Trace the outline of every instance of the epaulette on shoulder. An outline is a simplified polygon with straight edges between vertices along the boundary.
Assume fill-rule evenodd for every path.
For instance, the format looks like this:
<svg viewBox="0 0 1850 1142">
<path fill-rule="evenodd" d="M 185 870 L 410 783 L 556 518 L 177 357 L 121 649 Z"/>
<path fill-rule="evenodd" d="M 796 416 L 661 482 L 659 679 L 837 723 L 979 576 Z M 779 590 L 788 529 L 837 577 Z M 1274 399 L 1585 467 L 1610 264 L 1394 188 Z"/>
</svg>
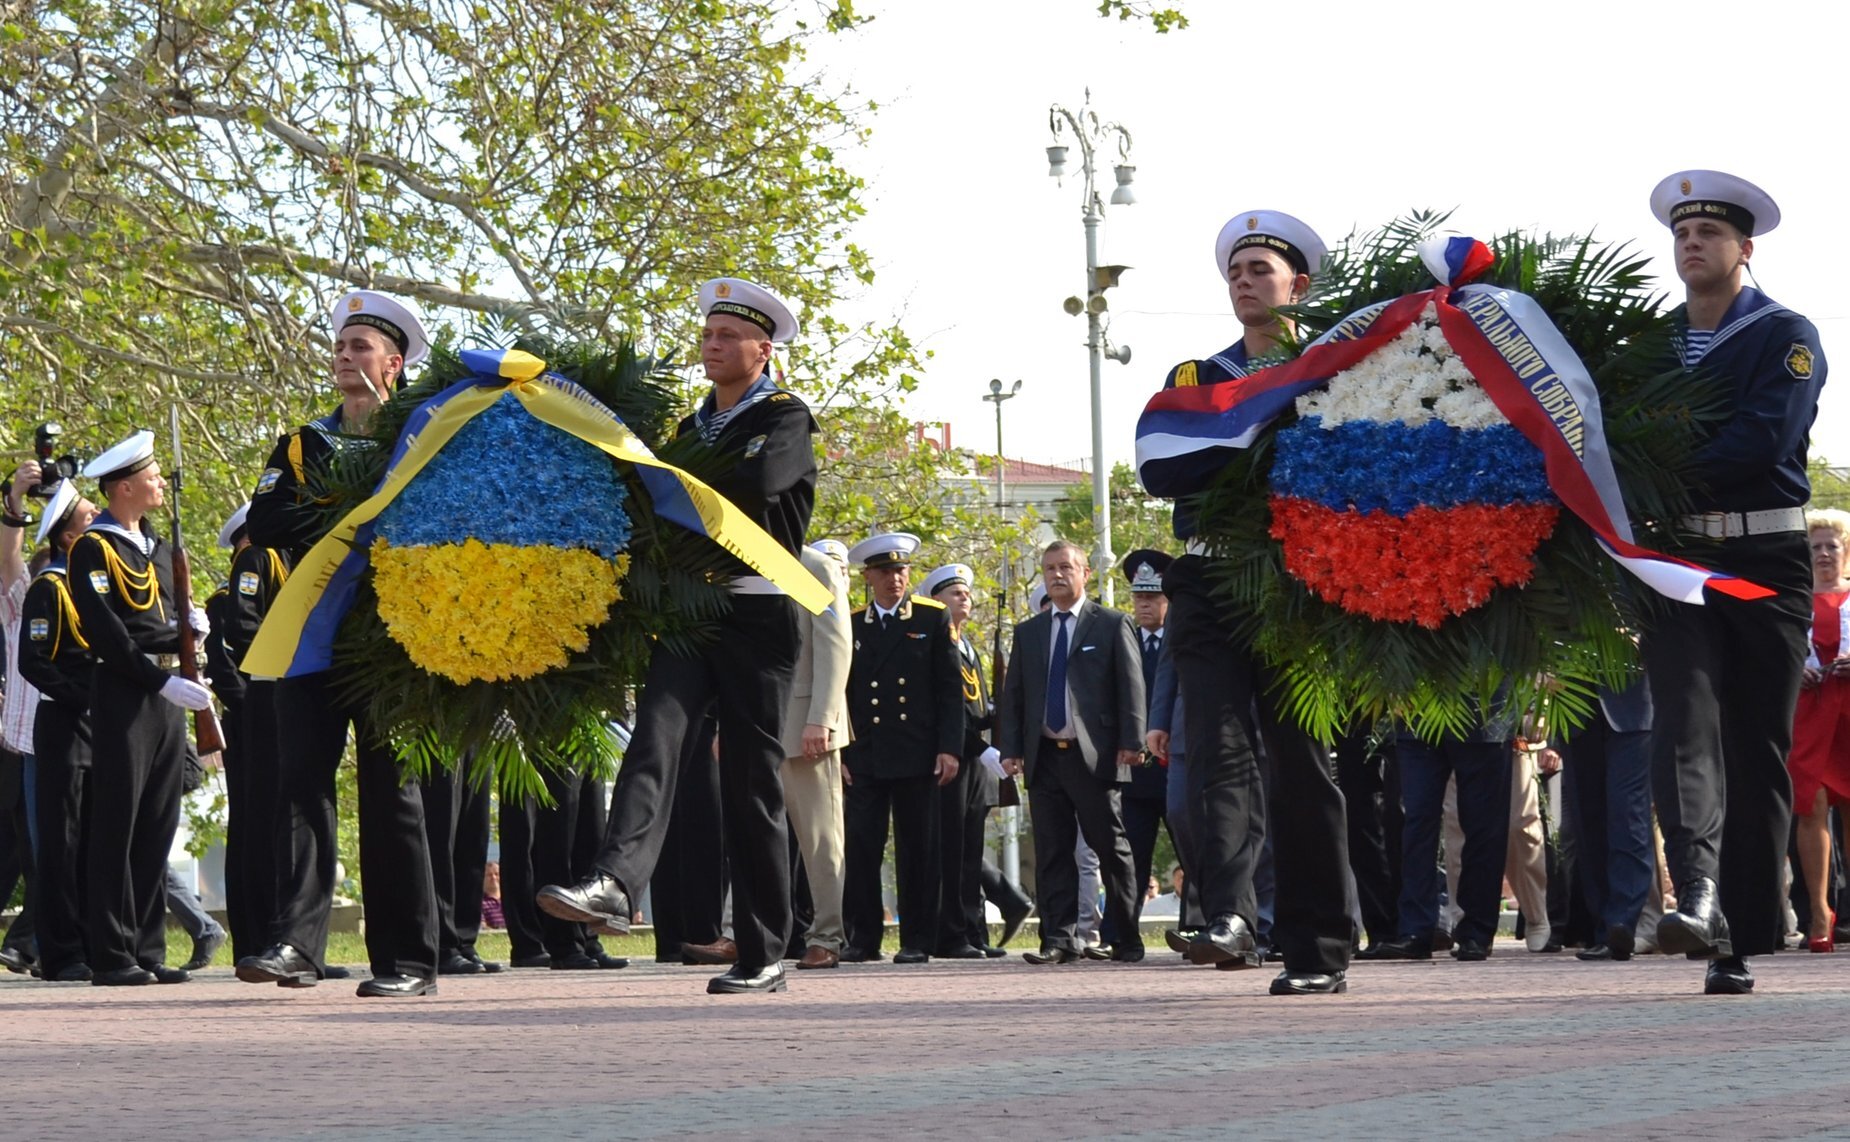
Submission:
<svg viewBox="0 0 1850 1142">
<path fill-rule="evenodd" d="M 768 401 L 773 403 L 792 399 L 792 394 L 787 392 L 779 391 L 766 398 Z"/>
<path fill-rule="evenodd" d="M 946 609 L 945 604 L 933 599 L 924 596 L 912 595 L 911 600 L 915 606 L 920 606 L 942 610 Z"/>
<path fill-rule="evenodd" d="M 1194 387 L 1199 384 L 1198 375 L 1198 362 L 1194 360 L 1189 360 L 1176 365 L 1171 371 L 1171 387 Z"/>
<path fill-rule="evenodd" d="M 33 575 L 33 580 L 46 577 L 68 577 L 68 566 L 45 566 Z"/>
</svg>

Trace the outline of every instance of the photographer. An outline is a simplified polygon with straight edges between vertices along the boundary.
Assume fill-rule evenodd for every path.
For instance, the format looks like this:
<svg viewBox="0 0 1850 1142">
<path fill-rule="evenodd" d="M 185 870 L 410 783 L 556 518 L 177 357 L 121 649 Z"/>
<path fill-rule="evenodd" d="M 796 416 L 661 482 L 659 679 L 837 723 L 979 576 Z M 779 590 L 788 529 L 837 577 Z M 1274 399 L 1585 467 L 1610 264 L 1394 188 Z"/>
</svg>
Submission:
<svg viewBox="0 0 1850 1142">
<path fill-rule="evenodd" d="M 14 877 L 24 876 L 27 886 L 24 905 L 0 944 L 0 965 L 18 973 L 36 965 L 34 922 L 36 888 L 32 874 L 35 831 L 32 804 L 36 777 L 32 743 L 34 719 L 39 699 L 37 691 L 22 679 L 17 668 L 21 613 L 29 578 L 23 557 L 23 531 L 32 521 L 24 512 L 25 498 L 40 485 L 40 464 L 29 460 L 16 470 L 6 487 L 0 525 L 0 615 L 6 646 L 4 706 L 0 721 L 0 800 L 15 809 L 0 816 L 0 866 L 18 870 L 0 878 L 9 895 Z"/>
</svg>

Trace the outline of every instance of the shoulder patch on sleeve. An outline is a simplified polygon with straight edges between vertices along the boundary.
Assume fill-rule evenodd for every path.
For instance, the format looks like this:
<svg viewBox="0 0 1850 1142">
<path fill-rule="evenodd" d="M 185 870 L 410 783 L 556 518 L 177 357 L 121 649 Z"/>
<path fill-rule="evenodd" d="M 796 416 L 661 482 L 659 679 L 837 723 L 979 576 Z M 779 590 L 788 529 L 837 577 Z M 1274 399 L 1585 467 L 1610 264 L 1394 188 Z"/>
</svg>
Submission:
<svg viewBox="0 0 1850 1142">
<path fill-rule="evenodd" d="M 280 469 L 271 468 L 265 470 L 261 475 L 255 490 L 255 494 L 261 495 L 272 491 L 279 481 L 282 473 Z"/>
<path fill-rule="evenodd" d="M 761 434 L 747 441 L 743 456 L 747 459 L 753 458 L 760 454 L 767 442 L 769 435 Z"/>
<path fill-rule="evenodd" d="M 45 641 L 49 639 L 49 621 L 44 618 L 35 618 L 30 621 L 29 636 L 32 641 Z"/>
<path fill-rule="evenodd" d="M 245 596 L 256 596 L 260 587 L 260 576 L 253 571 L 240 572 L 237 585 L 238 593 Z"/>
<path fill-rule="evenodd" d="M 1784 366 L 1791 376 L 1799 380 L 1810 380 L 1814 372 L 1814 355 L 1806 344 L 1794 342 L 1784 358 Z"/>
<path fill-rule="evenodd" d="M 100 596 L 108 594 L 110 589 L 109 578 L 107 571 L 102 569 L 97 569 L 89 572 L 88 581 L 94 593 Z"/>
<path fill-rule="evenodd" d="M 1191 360 L 1180 364 L 1174 369 L 1172 387 L 1198 387 L 1197 362 Z"/>
</svg>

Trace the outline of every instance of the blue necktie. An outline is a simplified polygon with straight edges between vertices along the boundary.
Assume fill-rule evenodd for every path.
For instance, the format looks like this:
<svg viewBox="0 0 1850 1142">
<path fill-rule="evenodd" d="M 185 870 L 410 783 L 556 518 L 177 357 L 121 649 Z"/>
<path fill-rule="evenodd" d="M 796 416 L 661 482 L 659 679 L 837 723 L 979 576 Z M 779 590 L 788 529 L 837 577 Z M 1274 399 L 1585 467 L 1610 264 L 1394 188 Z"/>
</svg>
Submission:
<svg viewBox="0 0 1850 1142">
<path fill-rule="evenodd" d="M 1071 613 L 1055 611 L 1054 617 L 1058 625 L 1049 671 L 1045 715 L 1045 725 L 1048 730 L 1056 733 L 1065 729 L 1068 722 L 1066 693 L 1069 646 L 1066 624 Z"/>
</svg>

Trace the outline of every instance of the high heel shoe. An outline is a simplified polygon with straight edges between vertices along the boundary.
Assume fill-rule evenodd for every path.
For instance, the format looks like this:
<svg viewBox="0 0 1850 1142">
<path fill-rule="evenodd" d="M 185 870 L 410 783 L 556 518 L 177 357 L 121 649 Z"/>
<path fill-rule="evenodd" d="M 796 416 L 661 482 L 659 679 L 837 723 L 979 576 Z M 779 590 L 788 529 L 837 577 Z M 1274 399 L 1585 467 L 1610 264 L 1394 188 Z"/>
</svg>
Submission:
<svg viewBox="0 0 1850 1142">
<path fill-rule="evenodd" d="M 1836 923 L 1836 916 L 1835 911 L 1827 912 L 1828 918 L 1825 923 L 1819 926 L 1824 934 L 1820 936 L 1813 936 L 1808 939 L 1808 949 L 1814 953 L 1833 953 L 1835 946 L 1834 935 Z"/>
</svg>

